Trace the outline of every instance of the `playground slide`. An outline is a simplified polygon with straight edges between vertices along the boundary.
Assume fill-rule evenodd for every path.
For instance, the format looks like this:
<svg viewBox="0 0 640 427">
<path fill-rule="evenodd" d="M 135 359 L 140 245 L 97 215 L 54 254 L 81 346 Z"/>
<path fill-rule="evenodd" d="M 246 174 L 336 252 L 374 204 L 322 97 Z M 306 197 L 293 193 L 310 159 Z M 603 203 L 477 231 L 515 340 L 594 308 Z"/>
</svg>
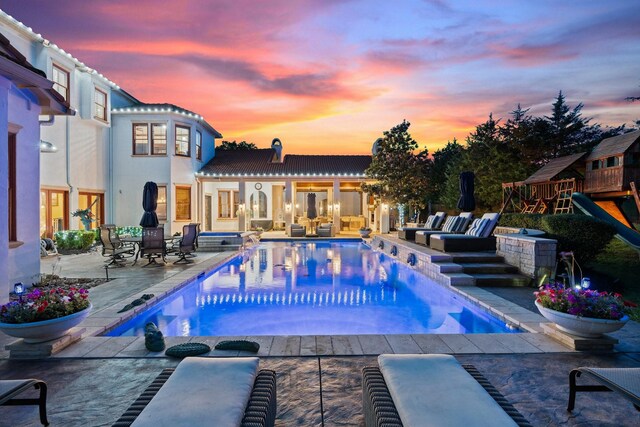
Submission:
<svg viewBox="0 0 640 427">
<path fill-rule="evenodd" d="M 617 233 L 615 237 L 621 240 L 629 246 L 639 251 L 640 251 L 640 233 L 628 227 L 613 217 L 589 198 L 581 193 L 575 192 L 573 195 L 573 204 L 586 214 L 608 222 L 615 227 Z"/>
</svg>

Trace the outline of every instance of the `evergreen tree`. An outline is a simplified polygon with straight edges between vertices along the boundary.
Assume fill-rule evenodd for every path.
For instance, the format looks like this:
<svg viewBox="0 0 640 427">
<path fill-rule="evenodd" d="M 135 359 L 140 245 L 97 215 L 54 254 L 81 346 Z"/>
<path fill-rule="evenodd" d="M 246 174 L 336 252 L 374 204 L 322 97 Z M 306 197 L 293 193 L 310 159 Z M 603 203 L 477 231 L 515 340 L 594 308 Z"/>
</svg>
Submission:
<svg viewBox="0 0 640 427">
<path fill-rule="evenodd" d="M 448 141 L 446 146 L 441 149 L 436 151 L 433 155 L 433 159 L 429 174 L 429 180 L 431 191 L 428 197 L 434 204 L 442 203 L 441 199 L 444 193 L 447 179 L 447 170 L 453 168 L 458 161 L 464 148 L 454 137 L 453 141 Z"/>
</svg>

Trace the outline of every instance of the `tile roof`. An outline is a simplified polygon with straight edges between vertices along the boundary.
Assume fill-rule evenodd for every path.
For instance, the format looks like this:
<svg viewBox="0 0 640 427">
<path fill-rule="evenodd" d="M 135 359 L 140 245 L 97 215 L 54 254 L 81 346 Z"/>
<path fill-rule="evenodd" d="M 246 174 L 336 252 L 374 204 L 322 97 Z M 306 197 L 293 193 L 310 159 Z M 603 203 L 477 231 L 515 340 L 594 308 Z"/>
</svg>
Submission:
<svg viewBox="0 0 640 427">
<path fill-rule="evenodd" d="M 621 154 L 627 151 L 634 143 L 640 139 L 640 130 L 616 136 L 605 139 L 592 150 L 587 159 L 589 161 Z"/>
<path fill-rule="evenodd" d="M 201 169 L 200 173 L 216 176 L 233 175 L 272 175 L 276 176 L 291 175 L 362 175 L 373 159 L 370 155 L 285 155 L 282 163 L 271 162 L 276 153 L 272 148 L 241 151 L 217 150 L 214 158 Z"/>
<path fill-rule="evenodd" d="M 560 157 L 551 160 L 545 165 L 524 181 L 525 184 L 532 184 L 550 181 L 563 171 L 582 158 L 587 153 L 578 153 L 572 155 Z"/>
</svg>

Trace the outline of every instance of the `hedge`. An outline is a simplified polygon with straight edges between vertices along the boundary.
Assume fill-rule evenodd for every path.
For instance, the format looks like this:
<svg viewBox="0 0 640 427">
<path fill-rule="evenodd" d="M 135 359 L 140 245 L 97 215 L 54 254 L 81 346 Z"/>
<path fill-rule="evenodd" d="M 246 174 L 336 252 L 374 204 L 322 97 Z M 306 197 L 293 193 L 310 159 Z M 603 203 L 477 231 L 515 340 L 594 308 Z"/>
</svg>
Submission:
<svg viewBox="0 0 640 427">
<path fill-rule="evenodd" d="M 68 230 L 64 231 L 59 231 L 54 234 L 56 245 L 58 249 L 67 250 L 86 250 L 94 243 L 96 235 L 94 230 L 89 231 L 81 230 Z"/>
<path fill-rule="evenodd" d="M 499 224 L 503 226 L 538 229 L 546 232 L 548 237 L 558 241 L 558 251 L 572 251 L 579 262 L 584 264 L 594 259 L 607 245 L 616 233 L 615 228 L 606 222 L 590 216 L 578 214 L 545 215 L 541 214 L 504 214 L 500 219 Z"/>
</svg>

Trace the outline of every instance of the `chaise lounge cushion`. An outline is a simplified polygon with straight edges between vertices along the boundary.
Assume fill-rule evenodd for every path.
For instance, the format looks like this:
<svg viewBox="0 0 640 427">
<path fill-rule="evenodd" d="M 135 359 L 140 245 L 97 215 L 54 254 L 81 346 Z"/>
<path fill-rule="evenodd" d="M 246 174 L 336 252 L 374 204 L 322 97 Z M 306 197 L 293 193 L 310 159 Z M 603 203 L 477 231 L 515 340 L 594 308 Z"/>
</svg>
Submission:
<svg viewBox="0 0 640 427">
<path fill-rule="evenodd" d="M 378 360 L 379 366 L 404 426 L 517 426 L 514 421 L 486 391 L 451 355 L 379 355 Z"/>
<path fill-rule="evenodd" d="M 241 424 L 258 369 L 259 358 L 199 358 L 193 357 L 184 359 L 177 367 L 175 371 L 156 395 L 135 420 L 132 426 L 137 427 L 201 426 L 208 425 L 220 427 L 236 427 Z"/>
</svg>

